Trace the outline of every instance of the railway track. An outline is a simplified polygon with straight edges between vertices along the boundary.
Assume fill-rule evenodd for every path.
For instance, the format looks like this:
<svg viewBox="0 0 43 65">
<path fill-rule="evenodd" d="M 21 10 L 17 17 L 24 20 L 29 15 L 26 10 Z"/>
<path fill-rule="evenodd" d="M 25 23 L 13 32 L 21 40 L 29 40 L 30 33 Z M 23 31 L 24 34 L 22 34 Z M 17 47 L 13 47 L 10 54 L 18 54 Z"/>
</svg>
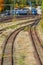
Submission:
<svg viewBox="0 0 43 65">
<path fill-rule="evenodd" d="M 22 27 L 16 30 L 12 33 L 10 35 L 7 39 L 4 45 L 3 51 L 2 54 L 1 64 L 0 65 L 6 65 L 3 63 L 7 63 L 5 62 L 6 60 L 5 59 L 9 60 L 12 59 L 11 61 L 9 61 L 7 65 L 15 65 L 13 63 L 13 48 L 14 40 L 15 40 L 17 35 L 20 31 L 24 29 L 25 25 L 24 27 Z M 9 56 L 6 58 L 3 57 L 7 54 L 11 54 L 11 55 L 10 59 Z M 27 27 L 29 25 L 28 23 Z M 7 47 L 11 46 L 10 47 L 10 48 Z M 10 44 L 10 45 L 9 46 L 9 44 Z M 9 52 L 9 50 L 10 50 L 10 51 Z M 7 53 L 7 51 L 8 51 L 8 52 Z M 4 62 L 4 60 L 5 60 L 5 61 Z"/>
<path fill-rule="evenodd" d="M 14 17 L 19 20 L 23 20 L 27 18 L 28 19 L 38 17 L 40 15 L 22 15 Z"/>
<path fill-rule="evenodd" d="M 24 28 L 21 28 L 13 32 L 9 37 L 6 42 L 5 42 L 4 49 L 3 49 L 2 60 L 1 60 L 1 65 L 5 65 L 3 63 L 4 62 L 4 54 L 7 55 L 5 54 L 5 50 L 12 53 L 8 53 L 8 54 L 11 54 L 11 58 L 10 59 L 12 59 L 11 61 L 9 61 L 8 65 L 13 65 L 13 44 L 14 44 L 14 40 L 16 39 L 17 34 Z M 6 50 L 7 43 L 9 47 L 9 44 L 8 43 L 10 43 L 10 48 L 8 49 L 8 46 Z M 7 60 L 9 59 L 9 57 L 7 57 L 8 59 Z M 13 34 L 13 35 L 12 35 Z M 9 51 L 8 50 L 9 50 Z M 7 53 L 7 52 L 6 52 Z"/>
<path fill-rule="evenodd" d="M 14 65 L 13 60 L 14 62 L 13 58 L 13 54 L 14 42 L 19 32 L 21 31 L 27 26 L 32 25 L 30 24 L 24 26 L 19 28 L 10 34 L 10 35 L 7 39 L 3 47 L 2 57 L 1 60 L 0 65 L 10 65 Z M 36 23 L 36 21 L 33 23 L 31 24 L 34 24 Z M 10 53 L 10 57 L 9 55 Z M 6 55 L 7 55 L 7 56 L 6 57 Z M 8 64 L 6 64 L 6 63 L 7 63 Z"/>
<path fill-rule="evenodd" d="M 28 21 L 21 23 L 15 24 L 18 25 L 23 25 L 27 23 L 27 24 L 31 22 L 32 23 L 37 19 L 29 21 Z M 0 30 L 0 34 L 7 29 L 5 28 L 1 29 Z"/>
<path fill-rule="evenodd" d="M 40 54 L 42 52 L 43 52 L 41 48 L 42 48 L 40 39 L 39 38 L 36 32 L 36 29 L 35 29 L 40 20 L 41 19 L 35 21 L 37 21 L 37 22 L 31 25 L 30 29 L 30 33 L 33 44 L 33 45 L 35 49 L 37 58 L 38 64 L 39 65 L 43 65 L 43 61 L 41 55 Z M 39 51 L 40 49 L 41 52 L 39 53 Z M 41 46 L 41 47 L 40 48 L 40 46 Z M 38 49 L 38 48 L 39 48 L 39 49 Z"/>
<path fill-rule="evenodd" d="M 11 21 L 13 18 L 13 16 L 8 16 L 0 18 L 0 22 L 11 22 Z"/>
<path fill-rule="evenodd" d="M 42 46 L 41 41 L 37 33 L 36 28 L 35 26 L 34 31 L 35 29 L 35 34 L 37 38 L 37 40 L 38 40 L 40 45 L 42 48 L 43 50 L 43 44 Z"/>
<path fill-rule="evenodd" d="M 43 50 L 43 44 L 42 46 L 41 41 L 39 37 L 38 36 L 36 29 L 36 27 L 39 22 L 40 21 L 36 22 L 34 28 L 33 26 L 34 30 L 34 35 L 36 36 L 37 40 L 42 48 Z"/>
<path fill-rule="evenodd" d="M 12 16 L 8 16 L 0 18 L 0 22 L 11 22 L 11 20 L 15 18 L 15 19 L 19 20 L 23 20 L 27 18 L 34 18 L 40 15 L 21 15 L 19 16 L 14 16 L 16 17 Z"/>
</svg>

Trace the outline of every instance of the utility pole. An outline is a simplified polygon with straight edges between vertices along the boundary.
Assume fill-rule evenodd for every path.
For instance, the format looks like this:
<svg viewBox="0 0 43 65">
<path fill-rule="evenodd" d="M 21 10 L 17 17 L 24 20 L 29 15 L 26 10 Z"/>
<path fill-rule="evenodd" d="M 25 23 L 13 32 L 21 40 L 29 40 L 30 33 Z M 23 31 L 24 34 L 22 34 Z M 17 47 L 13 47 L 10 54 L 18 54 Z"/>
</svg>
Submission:
<svg viewBox="0 0 43 65">
<path fill-rule="evenodd" d="M 28 2 L 30 6 L 31 8 L 32 6 L 31 0 L 28 0 Z"/>
</svg>

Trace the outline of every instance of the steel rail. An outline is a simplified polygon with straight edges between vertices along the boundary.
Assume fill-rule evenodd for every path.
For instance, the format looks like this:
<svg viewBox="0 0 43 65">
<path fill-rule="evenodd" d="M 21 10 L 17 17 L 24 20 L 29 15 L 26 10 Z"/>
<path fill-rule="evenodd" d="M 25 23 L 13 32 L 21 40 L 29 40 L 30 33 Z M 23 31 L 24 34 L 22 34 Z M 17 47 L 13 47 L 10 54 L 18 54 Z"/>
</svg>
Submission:
<svg viewBox="0 0 43 65">
<path fill-rule="evenodd" d="M 15 39 L 15 36 L 17 36 L 17 35 L 19 32 L 16 31 L 21 30 L 23 28 L 30 25 L 29 24 L 20 28 L 11 33 L 10 36 L 7 39 L 6 41 L 3 49 L 3 52 L 2 52 L 1 65 L 3 65 L 3 62 L 4 62 L 4 57 L 3 56 L 4 56 L 5 50 L 8 43 L 9 38 L 13 35 L 14 32 L 14 35 L 15 35 L 14 38 Z M 12 45 L 12 52 L 11 53 L 12 53 L 12 62 L 13 62 L 13 45 Z M 13 65 L 13 63 L 12 64 Z M 17 32 L 17 33 L 16 32 Z M 15 34 L 16 34 L 16 35 Z"/>
<path fill-rule="evenodd" d="M 43 65 L 39 55 L 37 49 L 36 45 L 35 44 L 34 38 L 33 35 L 34 37 L 32 29 L 34 25 L 35 26 L 39 23 L 40 19 L 35 21 L 37 22 L 35 23 L 33 23 L 30 28 L 30 33 L 33 44 L 34 47 L 37 55 L 38 59 L 40 65 Z M 35 33 L 35 30 L 34 31 Z"/>
<path fill-rule="evenodd" d="M 13 35 L 12 43 L 11 52 L 11 56 L 12 62 L 11 60 L 11 65 L 14 65 L 13 60 L 13 50 L 14 46 L 13 48 L 14 42 L 19 32 L 25 28 L 26 27 L 30 25 L 32 24 L 29 24 L 27 25 L 26 25 L 22 27 L 19 28 L 11 33 L 7 39 L 4 45 L 3 52 L 2 53 L 1 64 L 2 65 L 3 65 L 4 61 L 4 56 L 3 58 L 6 48 L 7 45 L 9 40 L 11 41 L 10 37 L 11 39 Z M 32 23 L 33 24 L 37 22 L 35 21 L 36 22 Z"/>
</svg>

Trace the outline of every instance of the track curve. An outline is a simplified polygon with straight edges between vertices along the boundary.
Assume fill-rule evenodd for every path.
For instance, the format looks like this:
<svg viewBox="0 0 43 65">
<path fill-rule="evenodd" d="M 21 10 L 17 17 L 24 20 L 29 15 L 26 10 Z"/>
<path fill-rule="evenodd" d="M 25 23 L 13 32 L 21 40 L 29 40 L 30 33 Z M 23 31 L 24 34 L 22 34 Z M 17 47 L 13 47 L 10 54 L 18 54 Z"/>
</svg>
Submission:
<svg viewBox="0 0 43 65">
<path fill-rule="evenodd" d="M 11 16 L 8 16 L 0 18 L 0 22 L 11 22 L 11 20 L 15 17 Z"/>
<path fill-rule="evenodd" d="M 35 34 L 38 40 L 40 45 L 42 48 L 43 50 L 43 44 L 42 46 L 41 41 L 37 33 L 36 28 L 35 26 L 34 31 L 35 29 Z"/>
<path fill-rule="evenodd" d="M 7 54 L 11 54 L 11 58 L 10 59 L 8 55 L 7 59 L 8 57 L 8 60 L 12 59 L 11 62 L 10 61 L 8 65 L 13 65 L 13 47 L 14 41 L 17 35 L 20 31 L 24 29 L 25 26 L 22 27 L 16 30 L 12 33 L 11 34 L 7 39 L 4 46 L 2 54 L 1 63 L 0 65 L 6 65 L 2 63 L 5 63 L 4 59 L 4 55 L 5 56 L 7 52 L 6 51 L 8 50 L 8 46 L 10 46 L 10 50 L 9 48 L 10 52 L 9 50 L 10 53 Z M 6 44 L 10 43 L 10 45 L 8 45 Z M 27 26 L 30 24 L 26 25 Z M 7 50 L 6 48 L 7 45 Z M 12 39 L 11 40 L 11 38 L 12 38 Z M 6 53 L 5 54 L 5 52 L 6 52 Z"/>
<path fill-rule="evenodd" d="M 14 42 L 19 32 L 25 28 L 27 26 L 31 25 L 31 24 L 27 24 L 29 25 L 26 25 L 22 27 L 21 27 L 13 32 L 11 34 L 7 39 L 4 46 L 2 54 L 1 63 L 0 65 L 14 65 L 13 60 L 13 50 L 14 46 L 13 48 Z M 6 53 L 7 54 L 11 54 L 9 58 L 9 55 L 6 57 Z M 35 22 L 36 24 L 36 20 L 34 23 L 32 23 L 32 26 Z M 8 62 L 8 64 L 5 63 Z M 4 57 L 5 55 L 5 59 Z M 7 61 L 6 62 L 6 60 L 7 60 Z"/>
<path fill-rule="evenodd" d="M 40 54 L 38 53 L 37 46 L 36 45 L 39 43 L 39 46 L 41 43 L 38 36 L 37 35 L 35 27 L 36 28 L 36 26 L 39 23 L 40 19 L 39 20 L 36 20 L 36 23 L 32 24 L 30 28 L 30 35 L 31 35 L 31 39 L 32 39 L 33 45 L 34 47 L 36 52 L 37 58 L 38 59 L 39 65 L 43 65 L 43 63 L 41 59 Z M 35 38 L 37 38 L 37 40 Z M 36 41 L 38 41 L 38 43 Z M 37 44 L 34 43 L 37 43 Z"/>
</svg>

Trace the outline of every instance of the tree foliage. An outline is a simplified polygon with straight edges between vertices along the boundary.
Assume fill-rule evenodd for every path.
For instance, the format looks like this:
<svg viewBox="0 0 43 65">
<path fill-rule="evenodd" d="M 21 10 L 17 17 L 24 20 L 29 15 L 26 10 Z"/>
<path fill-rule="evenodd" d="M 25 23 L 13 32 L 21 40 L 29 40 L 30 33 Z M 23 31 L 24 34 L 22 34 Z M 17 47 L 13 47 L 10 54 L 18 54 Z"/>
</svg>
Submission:
<svg viewBox="0 0 43 65">
<path fill-rule="evenodd" d="M 4 0 L 0 0 L 0 12 L 4 9 L 3 5 L 2 7 L 1 4 L 4 4 Z"/>
<path fill-rule="evenodd" d="M 8 9 L 6 10 L 10 10 L 10 7 L 13 5 L 8 5 L 13 3 L 13 1 L 11 0 L 5 0 L 5 4 L 9 4 L 5 6 L 5 10 Z"/>
<path fill-rule="evenodd" d="M 16 1 L 20 6 L 20 4 L 27 5 L 28 3 L 28 6 L 30 1 L 34 7 L 37 3 L 37 5 L 41 5 L 42 1 L 43 0 L 16 0 Z"/>
<path fill-rule="evenodd" d="M 10 10 L 10 7 L 14 8 L 15 6 L 18 7 L 18 6 L 21 7 L 28 5 L 30 5 L 29 2 L 31 2 L 32 6 L 41 5 L 42 5 L 42 9 L 43 7 L 43 0 L 0 0 L 0 1 L 4 1 L 5 4 L 13 4 L 10 6 L 5 6 L 4 10 L 5 9 L 6 11 L 6 9 Z M 1 9 L 1 8 L 0 7 L 0 9 Z"/>
<path fill-rule="evenodd" d="M 43 0 L 42 1 L 42 10 L 43 8 Z"/>
</svg>

